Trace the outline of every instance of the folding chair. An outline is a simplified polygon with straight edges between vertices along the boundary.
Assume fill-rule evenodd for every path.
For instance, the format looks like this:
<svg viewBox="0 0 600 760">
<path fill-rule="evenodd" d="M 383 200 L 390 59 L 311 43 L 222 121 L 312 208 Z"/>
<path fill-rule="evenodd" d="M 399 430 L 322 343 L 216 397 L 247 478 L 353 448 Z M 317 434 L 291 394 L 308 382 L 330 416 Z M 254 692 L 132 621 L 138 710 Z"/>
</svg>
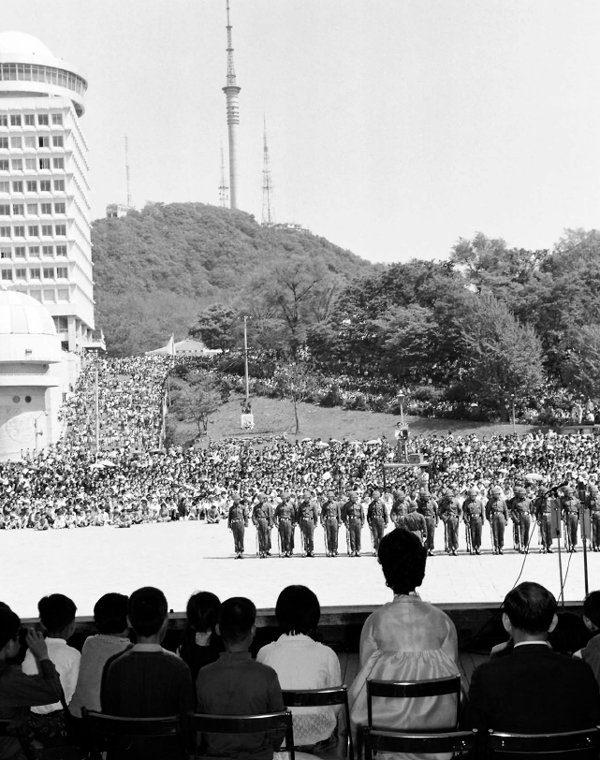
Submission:
<svg viewBox="0 0 600 760">
<path fill-rule="evenodd" d="M 338 705 L 343 705 L 344 711 L 345 726 L 343 726 L 345 737 L 345 754 L 348 760 L 354 760 L 354 754 L 352 736 L 350 729 L 350 718 L 347 687 L 344 685 L 337 687 L 309 690 L 282 690 L 285 707 L 322 707 Z M 338 719 L 338 735 L 342 733 L 340 730 L 340 722 Z"/>
<path fill-rule="evenodd" d="M 374 752 L 407 753 L 453 753 L 453 757 L 475 758 L 476 748 L 477 732 L 473 731 L 425 734 L 421 733 L 405 733 L 380 731 L 368 728 L 364 732 L 363 738 L 365 751 L 365 760 L 372 760 Z"/>
<path fill-rule="evenodd" d="M 216 715 L 192 713 L 188 714 L 189 726 L 189 731 L 192 738 L 193 756 L 198 759 L 203 756 L 201 742 L 198 735 L 211 733 L 233 735 L 269 733 L 285 731 L 286 747 L 290 760 L 295 760 L 292 714 L 288 710 L 279 712 L 251 715 Z"/>
<path fill-rule="evenodd" d="M 460 675 L 445 678 L 416 681 L 399 681 L 367 680 L 367 695 L 368 727 L 373 729 L 373 711 L 372 700 L 377 697 L 388 698 L 421 698 L 446 695 L 456 695 L 456 705 L 455 718 L 451 726 L 437 728 L 436 731 L 455 731 L 458 725 L 458 721 L 460 701 L 461 679 Z"/>
<path fill-rule="evenodd" d="M 129 754 L 133 759 L 136 755 L 135 744 L 139 747 L 139 755 L 143 756 L 144 747 L 155 746 L 157 741 L 164 739 L 165 747 L 169 747 L 169 757 L 187 758 L 187 749 L 183 739 L 181 722 L 179 716 L 172 716 L 161 718 L 138 718 L 120 717 L 89 711 L 82 707 L 83 722 L 89 737 L 92 757 L 96 760 L 101 760 L 105 751 L 108 760 L 116 754 Z"/>
<path fill-rule="evenodd" d="M 490 731 L 488 737 L 488 759 L 508 760 L 515 756 L 521 757 L 544 758 L 548 757 L 557 760 L 597 760 L 600 756 L 600 731 L 597 727 L 592 729 L 572 732 L 541 734 L 515 734 Z"/>
</svg>

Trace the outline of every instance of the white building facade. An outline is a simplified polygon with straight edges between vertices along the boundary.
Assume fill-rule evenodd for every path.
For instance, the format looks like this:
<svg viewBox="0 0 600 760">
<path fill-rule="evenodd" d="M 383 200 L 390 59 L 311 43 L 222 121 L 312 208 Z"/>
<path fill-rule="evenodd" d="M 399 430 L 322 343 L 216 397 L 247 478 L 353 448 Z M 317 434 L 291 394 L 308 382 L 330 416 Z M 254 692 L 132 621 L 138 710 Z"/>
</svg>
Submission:
<svg viewBox="0 0 600 760">
<path fill-rule="evenodd" d="M 28 295 L 43 305 L 52 317 L 63 349 L 78 353 L 94 344 L 93 274 L 88 173 L 88 149 L 80 124 L 85 109 L 84 100 L 87 82 L 78 70 L 56 57 L 36 38 L 20 32 L 2 32 L 0 36 L 0 285 Z"/>
</svg>

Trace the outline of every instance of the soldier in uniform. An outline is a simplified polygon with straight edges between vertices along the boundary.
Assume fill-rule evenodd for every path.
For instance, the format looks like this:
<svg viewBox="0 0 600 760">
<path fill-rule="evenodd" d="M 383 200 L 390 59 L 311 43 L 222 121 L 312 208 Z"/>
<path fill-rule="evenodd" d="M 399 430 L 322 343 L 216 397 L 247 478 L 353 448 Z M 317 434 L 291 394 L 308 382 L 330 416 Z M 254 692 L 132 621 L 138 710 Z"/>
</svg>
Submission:
<svg viewBox="0 0 600 760">
<path fill-rule="evenodd" d="M 339 502 L 335 500 L 335 496 L 333 491 L 327 491 L 326 499 L 321 508 L 320 521 L 324 529 L 326 552 L 328 557 L 334 557 L 338 556 L 338 540 L 339 526 L 341 522 L 341 511 Z"/>
<path fill-rule="evenodd" d="M 367 510 L 367 521 L 371 530 L 372 536 L 374 554 L 377 555 L 379 544 L 385 532 L 385 529 L 388 523 L 388 516 L 386 510 L 384 501 L 382 500 L 380 491 L 374 490 L 373 494 Z"/>
<path fill-rule="evenodd" d="M 301 531 L 304 547 L 305 556 L 310 557 L 314 557 L 314 531 L 315 527 L 318 523 L 318 515 L 317 502 L 312 496 L 310 490 L 305 490 L 302 500 L 299 502 L 297 510 L 297 520 Z"/>
<path fill-rule="evenodd" d="M 274 522 L 278 530 L 281 556 L 284 557 L 291 557 L 293 553 L 293 537 L 294 525 L 296 521 L 296 511 L 294 503 L 290 496 L 289 492 L 285 491 L 282 496 L 281 502 L 276 506 L 274 514 Z"/>
<path fill-rule="evenodd" d="M 579 511 L 581 503 L 574 493 L 573 489 L 568 486 L 563 489 L 563 496 L 560 500 L 560 503 L 565 527 L 566 537 L 567 551 L 577 552 L 577 537 L 579 522 Z"/>
<path fill-rule="evenodd" d="M 427 525 L 425 517 L 417 510 L 417 503 L 411 500 L 410 505 L 410 511 L 406 514 L 400 517 L 398 527 L 408 530 L 413 533 L 425 544 L 427 537 Z"/>
<path fill-rule="evenodd" d="M 273 509 L 267 501 L 264 493 L 257 494 L 258 502 L 254 507 L 252 513 L 252 521 L 257 530 L 258 552 L 260 558 L 264 558 L 271 555 L 271 530 L 273 526 Z"/>
<path fill-rule="evenodd" d="M 527 553 L 529 546 L 532 507 L 531 501 L 527 496 L 525 487 L 516 487 L 514 496 L 509 503 L 511 518 L 515 527 L 515 549 L 520 553 Z"/>
<path fill-rule="evenodd" d="M 232 531 L 234 539 L 234 548 L 237 560 L 243 558 L 244 548 L 244 537 L 245 529 L 248 525 L 248 511 L 238 495 L 234 495 L 232 498 L 233 503 L 228 512 L 228 528 Z"/>
<path fill-rule="evenodd" d="M 596 552 L 600 550 L 600 497 L 598 487 L 594 484 L 590 484 L 589 489 L 589 493 L 586 502 L 586 506 L 590 511 L 591 533 L 591 538 L 592 550 Z"/>
<path fill-rule="evenodd" d="M 365 518 L 363 507 L 358 500 L 358 496 L 356 492 L 350 492 L 349 499 L 344 505 L 342 511 L 342 519 L 347 529 L 348 545 L 348 555 L 352 557 L 359 557 L 361 549 L 361 533 Z"/>
<path fill-rule="evenodd" d="M 494 486 L 491 490 L 490 497 L 487 502 L 485 512 L 486 517 L 491 525 L 493 542 L 493 554 L 503 554 L 505 525 L 508 519 L 508 509 L 505 501 L 502 495 L 502 491 L 499 486 Z"/>
<path fill-rule="evenodd" d="M 552 532 L 551 517 L 554 500 L 546 491 L 545 486 L 540 486 L 539 494 L 534 503 L 534 507 L 537 524 L 538 524 L 541 538 L 542 546 L 540 550 L 541 553 L 552 553 L 552 545 L 553 539 Z"/>
<path fill-rule="evenodd" d="M 463 514 L 463 519 L 468 528 L 470 534 L 472 551 L 477 555 L 481 555 L 482 528 L 485 521 L 485 509 L 479 495 L 477 488 L 470 488 L 466 499 L 462 506 Z"/>
<path fill-rule="evenodd" d="M 393 523 L 397 527 L 402 527 L 401 522 L 401 518 L 405 517 L 412 510 L 413 502 L 402 490 L 394 491 L 392 507 L 390 513 L 390 517 Z"/>
<path fill-rule="evenodd" d="M 427 530 L 426 548 L 429 556 L 433 556 L 434 546 L 435 530 L 439 522 L 439 517 L 438 512 L 439 508 L 437 502 L 430 493 L 427 488 L 422 488 L 417 499 L 417 507 L 418 511 L 425 519 Z"/>
<path fill-rule="evenodd" d="M 439 508 L 439 516 L 445 524 L 447 529 L 447 537 L 448 541 L 447 552 L 453 556 L 457 556 L 457 552 L 459 547 L 459 525 L 462 512 L 460 503 L 451 489 L 446 489 L 442 498 Z"/>
</svg>

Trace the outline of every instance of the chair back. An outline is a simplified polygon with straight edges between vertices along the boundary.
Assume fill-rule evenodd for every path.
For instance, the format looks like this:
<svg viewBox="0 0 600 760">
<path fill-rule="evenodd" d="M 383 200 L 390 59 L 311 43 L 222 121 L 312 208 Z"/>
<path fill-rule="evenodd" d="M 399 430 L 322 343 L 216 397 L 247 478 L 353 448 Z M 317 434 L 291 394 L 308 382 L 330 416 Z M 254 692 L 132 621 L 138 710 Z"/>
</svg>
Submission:
<svg viewBox="0 0 600 760">
<path fill-rule="evenodd" d="M 99 759 L 108 748 L 108 759 L 111 755 L 111 748 L 118 746 L 121 740 L 145 740 L 165 738 L 171 738 L 179 743 L 183 757 L 185 753 L 185 746 L 182 735 L 182 728 L 179 716 L 173 716 L 157 718 L 136 718 L 116 716 L 90 711 L 82 707 L 82 717 L 90 740 L 93 756 Z"/>
<path fill-rule="evenodd" d="M 447 695 L 456 695 L 456 715 L 453 725 L 446 727 L 450 730 L 457 727 L 458 722 L 461 682 L 461 677 L 458 675 L 445 678 L 416 681 L 401 681 L 367 680 L 367 697 L 368 727 L 373 728 L 373 712 L 372 701 L 374 697 L 393 698 L 420 698 Z"/>
<path fill-rule="evenodd" d="M 278 712 L 250 715 L 218 715 L 190 713 L 188 717 L 190 733 L 194 750 L 194 757 L 198 758 L 202 756 L 198 734 L 252 734 L 285 732 L 286 747 L 290 760 L 295 760 L 292 714 L 286 710 Z"/>
<path fill-rule="evenodd" d="M 346 746 L 346 757 L 350 760 L 354 760 L 354 754 L 352 736 L 350 728 L 350 718 L 347 686 L 343 686 L 318 689 L 302 690 L 282 690 L 283 699 L 285 707 L 322 707 L 339 705 L 343 705 L 344 709 L 344 718 L 345 722 L 344 731 Z"/>
<path fill-rule="evenodd" d="M 366 727 L 363 737 L 365 752 L 365 760 L 372 760 L 374 752 L 403 753 L 452 753 L 463 758 L 475 758 L 477 731 L 452 732 L 444 733 L 406 733 L 380 731 Z"/>
<path fill-rule="evenodd" d="M 542 734 L 515 734 L 490 731 L 488 737 L 488 757 L 500 760 L 510 760 L 511 756 L 542 758 L 548 757 L 557 760 L 597 760 L 600 755 L 600 731 L 597 727 L 587 730 L 569 732 Z"/>
</svg>

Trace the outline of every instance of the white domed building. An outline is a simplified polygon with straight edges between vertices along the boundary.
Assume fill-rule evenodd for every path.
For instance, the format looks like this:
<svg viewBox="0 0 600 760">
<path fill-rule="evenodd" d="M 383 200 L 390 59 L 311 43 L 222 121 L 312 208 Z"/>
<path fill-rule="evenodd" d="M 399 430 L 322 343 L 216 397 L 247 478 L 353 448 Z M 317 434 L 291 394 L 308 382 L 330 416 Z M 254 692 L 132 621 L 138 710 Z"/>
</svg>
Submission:
<svg viewBox="0 0 600 760">
<path fill-rule="evenodd" d="M 61 432 L 58 412 L 64 395 L 69 390 L 69 354 L 63 351 L 52 317 L 39 302 L 27 295 L 5 289 L 0 289 L 0 461 L 19 460 L 28 452 L 32 454 L 59 440 Z"/>
</svg>

